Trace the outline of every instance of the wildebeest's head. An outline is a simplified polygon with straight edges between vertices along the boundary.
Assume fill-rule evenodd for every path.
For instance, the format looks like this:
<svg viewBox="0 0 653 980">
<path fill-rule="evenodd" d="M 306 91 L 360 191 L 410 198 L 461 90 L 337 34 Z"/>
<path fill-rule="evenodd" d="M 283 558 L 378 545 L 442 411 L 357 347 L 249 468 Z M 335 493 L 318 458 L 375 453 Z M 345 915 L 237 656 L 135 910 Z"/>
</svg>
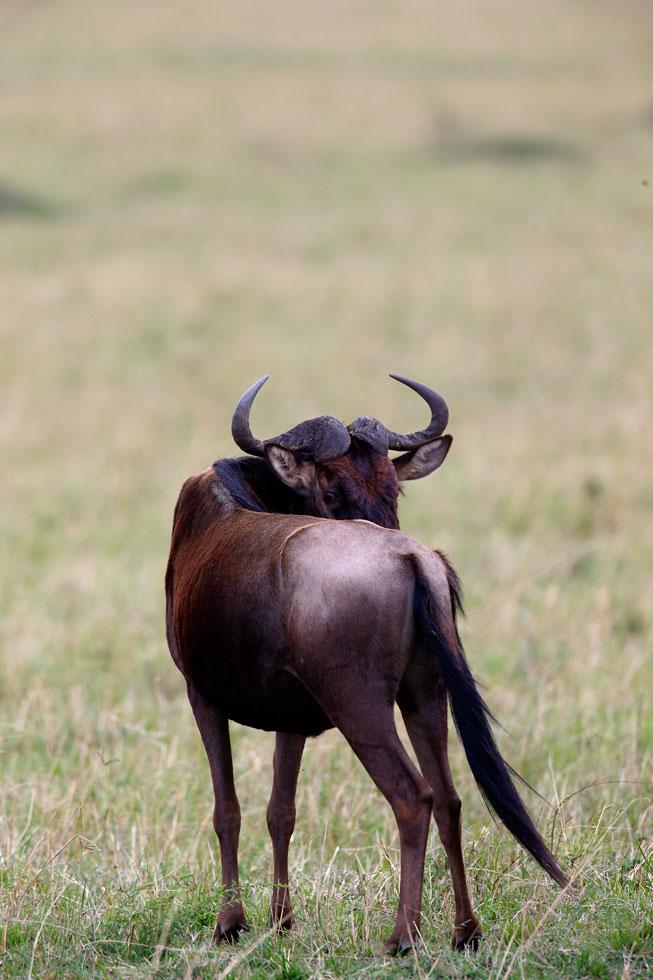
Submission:
<svg viewBox="0 0 653 980">
<path fill-rule="evenodd" d="M 232 431 L 235 442 L 246 453 L 267 461 L 267 474 L 246 461 L 240 461 L 238 479 L 243 479 L 267 509 L 287 510 L 336 519 L 365 519 L 386 527 L 398 528 L 397 503 L 400 482 L 420 478 L 433 472 L 444 461 L 452 441 L 451 435 L 441 436 L 448 422 L 448 407 L 440 395 L 426 386 L 397 375 L 390 375 L 418 393 L 428 403 L 432 418 L 425 430 L 402 434 L 389 430 L 380 421 L 368 416 L 360 416 L 347 427 L 333 416 L 323 416 L 303 422 L 287 432 L 261 441 L 252 434 L 249 421 L 251 405 L 268 376 L 261 378 L 244 393 L 233 414 Z M 293 494 L 282 498 L 267 477 L 270 471 Z M 388 455 L 390 449 L 404 452 L 392 460 Z M 223 468 L 223 480 L 233 480 L 233 475 Z"/>
</svg>

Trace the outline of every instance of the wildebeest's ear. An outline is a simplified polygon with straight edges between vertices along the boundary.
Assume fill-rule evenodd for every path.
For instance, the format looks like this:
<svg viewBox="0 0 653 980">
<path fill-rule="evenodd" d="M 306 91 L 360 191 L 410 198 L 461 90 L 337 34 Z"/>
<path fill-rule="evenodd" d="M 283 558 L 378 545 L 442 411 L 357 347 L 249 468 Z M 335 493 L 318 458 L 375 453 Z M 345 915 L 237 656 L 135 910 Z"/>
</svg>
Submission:
<svg viewBox="0 0 653 980">
<path fill-rule="evenodd" d="M 300 461 L 292 451 L 277 445 L 266 445 L 265 450 L 266 456 L 275 473 L 283 483 L 302 495 L 307 495 L 315 475 L 315 464 L 310 460 Z"/>
<path fill-rule="evenodd" d="M 427 476 L 439 467 L 443 462 L 450 448 L 453 439 L 451 435 L 445 435 L 429 442 L 412 451 L 399 456 L 392 461 L 399 481 L 404 481 L 417 479 Z"/>
</svg>

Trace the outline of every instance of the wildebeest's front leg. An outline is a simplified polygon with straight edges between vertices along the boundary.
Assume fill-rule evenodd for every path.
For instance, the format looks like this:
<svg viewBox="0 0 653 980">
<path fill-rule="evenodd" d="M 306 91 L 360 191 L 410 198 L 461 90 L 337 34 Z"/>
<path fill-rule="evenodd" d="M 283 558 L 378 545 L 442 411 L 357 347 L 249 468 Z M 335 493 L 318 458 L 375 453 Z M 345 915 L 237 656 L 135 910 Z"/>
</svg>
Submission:
<svg viewBox="0 0 653 980">
<path fill-rule="evenodd" d="M 434 817 L 447 858 L 452 879 L 455 902 L 455 923 L 452 945 L 454 949 L 477 948 L 481 934 L 480 926 L 469 895 L 461 843 L 461 802 L 453 783 L 447 753 L 447 693 L 432 663 L 426 664 L 413 662 L 404 675 L 398 700 L 410 739 L 422 770 L 434 792 Z"/>
<path fill-rule="evenodd" d="M 234 785 L 232 758 L 228 722 L 227 718 L 207 704 L 189 683 L 188 695 L 208 757 L 213 785 L 215 800 L 213 823 L 220 845 L 223 889 L 221 907 L 213 937 L 216 942 L 236 942 L 240 931 L 249 928 L 241 901 L 237 857 L 241 817 L 239 804 Z"/>
<path fill-rule="evenodd" d="M 300 766 L 305 743 L 305 736 L 277 732 L 274 756 L 274 771 L 272 791 L 267 810 L 267 822 L 272 842 L 274 859 L 273 888 L 271 902 L 271 923 L 280 929 L 293 927 L 294 920 L 289 891 L 288 862 L 288 850 L 295 823 L 295 795 Z"/>
</svg>

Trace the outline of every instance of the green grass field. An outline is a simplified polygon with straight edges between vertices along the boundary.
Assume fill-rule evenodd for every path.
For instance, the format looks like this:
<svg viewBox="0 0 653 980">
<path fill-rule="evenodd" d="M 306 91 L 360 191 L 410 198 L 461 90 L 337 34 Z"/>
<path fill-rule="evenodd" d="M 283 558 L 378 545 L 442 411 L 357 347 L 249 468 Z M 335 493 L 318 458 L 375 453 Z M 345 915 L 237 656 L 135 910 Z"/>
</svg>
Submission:
<svg viewBox="0 0 653 980">
<path fill-rule="evenodd" d="M 8 0 L 0 7 L 0 481 L 0 976 L 66 977 L 645 977 L 653 972 L 652 636 L 653 632 L 653 331 L 653 12 L 648 2 L 371 2 L 322 4 L 32 3 Z M 207 766 L 181 681 L 166 651 L 163 623 L 163 576 L 175 497 L 184 478 L 232 451 L 228 427 L 235 399 L 261 373 L 273 375 L 254 410 L 254 424 L 265 436 L 321 412 L 377 415 L 394 428 L 413 429 L 425 421 L 414 396 L 386 377 L 393 369 L 441 389 L 450 404 L 454 449 L 438 475 L 408 487 L 401 514 L 404 529 L 449 554 L 466 584 L 468 619 L 463 631 L 470 661 L 508 732 L 499 741 L 509 760 L 552 802 L 552 810 L 526 792 L 542 831 L 581 887 L 573 898 L 562 894 L 489 818 L 455 739 L 450 754 L 464 810 L 466 860 L 486 939 L 477 954 L 454 955 L 448 948 L 453 904 L 442 850 L 433 832 L 427 856 L 423 948 L 403 961 L 378 961 L 372 954 L 392 922 L 398 887 L 398 839 L 390 811 L 336 732 L 310 743 L 304 759 L 291 861 L 298 930 L 279 941 L 266 929 L 271 857 L 265 822 L 274 736 L 232 726 L 242 811 L 241 868 L 252 928 L 238 948 L 212 948 L 210 937 L 219 901 L 219 863 Z"/>
</svg>

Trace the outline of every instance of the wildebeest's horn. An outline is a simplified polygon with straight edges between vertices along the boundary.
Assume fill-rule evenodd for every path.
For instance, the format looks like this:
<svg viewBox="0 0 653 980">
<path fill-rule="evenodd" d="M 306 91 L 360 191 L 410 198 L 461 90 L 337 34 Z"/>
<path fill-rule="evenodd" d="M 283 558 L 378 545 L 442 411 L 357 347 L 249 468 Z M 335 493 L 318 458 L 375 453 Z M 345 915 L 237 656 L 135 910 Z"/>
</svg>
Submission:
<svg viewBox="0 0 653 980">
<path fill-rule="evenodd" d="M 394 450 L 408 450 L 415 449 L 434 439 L 442 433 L 447 425 L 449 414 L 447 404 L 439 394 L 425 385 L 402 376 L 390 374 L 390 377 L 409 387 L 421 396 L 427 403 L 431 411 L 431 420 L 426 429 L 407 434 L 401 434 L 387 430 L 388 448 Z"/>
<path fill-rule="evenodd" d="M 267 380 L 269 376 L 265 375 L 252 385 L 241 397 L 233 414 L 231 431 L 234 440 L 240 449 L 249 454 L 262 457 L 265 455 L 263 442 L 255 438 L 250 430 L 249 417 L 251 406 L 259 390 Z"/>
<path fill-rule="evenodd" d="M 431 421 L 426 429 L 408 434 L 400 434 L 387 429 L 381 422 L 371 416 L 361 416 L 354 420 L 348 427 L 351 436 L 366 442 L 379 452 L 386 453 L 390 450 L 408 450 L 415 449 L 440 435 L 446 427 L 448 420 L 448 408 L 443 398 L 427 386 L 404 377 L 392 374 L 392 378 L 399 381 L 418 393 L 427 403 L 431 410 Z"/>
<path fill-rule="evenodd" d="M 338 420 L 331 416 L 323 416 L 303 422 L 287 432 L 275 437 L 262 441 L 255 438 L 250 429 L 249 420 L 250 409 L 256 395 L 269 376 L 265 375 L 261 378 L 243 394 L 237 405 L 232 418 L 232 435 L 237 445 L 246 453 L 264 458 L 267 445 L 278 445 L 297 453 L 302 453 L 318 462 L 323 462 L 337 457 L 347 452 L 350 444 L 350 436 L 346 427 Z"/>
</svg>

